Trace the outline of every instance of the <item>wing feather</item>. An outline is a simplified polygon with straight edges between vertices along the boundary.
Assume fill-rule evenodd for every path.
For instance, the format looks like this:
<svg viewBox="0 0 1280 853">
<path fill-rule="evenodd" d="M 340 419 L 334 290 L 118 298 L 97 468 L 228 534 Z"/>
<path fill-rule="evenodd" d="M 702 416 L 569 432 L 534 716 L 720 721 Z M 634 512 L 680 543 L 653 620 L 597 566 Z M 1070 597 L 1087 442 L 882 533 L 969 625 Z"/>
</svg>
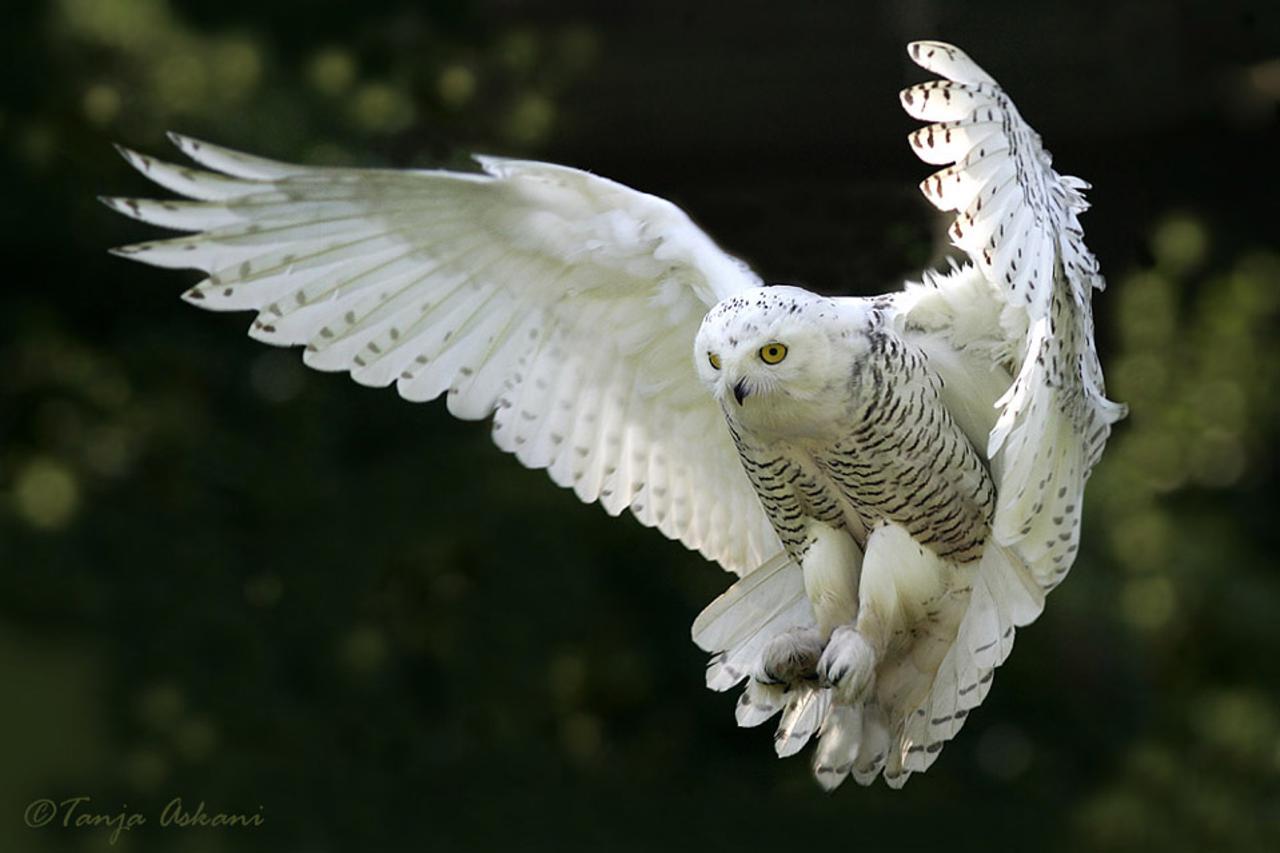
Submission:
<svg viewBox="0 0 1280 853">
<path fill-rule="evenodd" d="M 103 199 L 111 209 L 144 222 L 192 234 L 118 248 L 115 253 L 156 266 L 201 269 L 208 275 L 183 296 L 207 310 L 257 310 L 250 335 L 269 344 L 305 346 L 304 361 L 317 369 L 348 372 L 360 384 L 395 387 L 408 400 L 428 400 L 446 394 L 450 413 L 469 420 L 494 416 L 493 439 L 527 466 L 547 469 L 554 481 L 615 514 L 629 507 L 637 518 L 741 575 L 782 549 L 743 472 L 716 405 L 699 385 L 689 352 L 702 315 L 721 298 L 760 283 L 746 267 L 720 250 L 672 204 L 578 170 L 548 164 L 480 157 L 481 173 L 313 168 L 260 158 L 172 134 L 173 143 L 200 168 L 182 167 L 122 149 L 124 158 L 153 182 L 195 201 Z"/>
<path fill-rule="evenodd" d="M 994 471 L 998 470 L 998 501 L 993 528 L 999 544 L 1012 547 L 1044 589 L 1050 589 L 1064 577 L 1077 551 L 1084 484 L 1105 443 L 1112 424 L 1124 416 L 1125 408 L 1107 399 L 1093 337 L 1091 291 L 1104 287 L 1095 257 L 1084 246 L 1078 217 L 1088 206 L 1080 192 L 1088 184 L 1054 172 L 1050 155 L 999 85 L 958 48 L 937 42 L 916 42 L 908 48 L 913 61 L 947 79 L 912 86 L 900 94 L 905 111 L 917 118 L 940 123 L 912 132 L 908 141 L 926 163 L 953 163 L 924 181 L 920 189 L 937 208 L 959 212 L 948 233 L 989 285 L 996 301 L 974 299 L 970 307 L 951 299 L 944 318 L 936 316 L 939 301 L 908 292 L 907 322 L 946 337 L 959 349 L 979 350 L 1014 377 L 1005 394 L 996 401 L 999 417 L 984 443 Z M 971 289 L 970 276 L 960 271 L 935 283 L 941 289 Z M 961 325 L 982 329 L 979 334 L 959 330 Z"/>
</svg>

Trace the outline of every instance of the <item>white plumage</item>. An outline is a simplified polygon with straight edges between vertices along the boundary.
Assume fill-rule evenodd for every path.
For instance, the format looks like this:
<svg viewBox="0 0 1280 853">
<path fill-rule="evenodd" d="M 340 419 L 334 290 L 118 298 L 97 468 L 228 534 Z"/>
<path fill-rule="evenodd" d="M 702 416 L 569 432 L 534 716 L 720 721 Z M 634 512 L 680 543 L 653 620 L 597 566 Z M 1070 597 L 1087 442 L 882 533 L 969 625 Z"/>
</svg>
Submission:
<svg viewBox="0 0 1280 853">
<path fill-rule="evenodd" d="M 865 785 L 881 774 L 892 786 L 927 768 L 990 689 L 993 671 L 1011 651 L 1014 629 L 1034 620 L 1075 559 L 1084 483 L 1123 407 L 1107 400 L 1093 341 L 1090 292 L 1103 284 L 1079 231 L 1083 182 L 1056 174 L 1037 136 L 993 79 L 954 46 L 919 41 L 908 48 L 915 62 L 945 78 L 903 91 L 906 111 L 933 124 L 911 134 L 910 143 L 925 161 L 946 166 L 920 185 L 933 204 L 959 214 L 949 233 L 971 263 L 876 299 L 829 299 L 792 287 L 766 287 L 670 203 L 585 172 L 543 163 L 477 157 L 481 173 L 308 168 L 256 158 L 176 135 L 172 140 L 204 170 L 175 166 L 125 150 L 126 159 L 158 184 L 196 201 L 103 200 L 118 212 L 191 235 L 119 248 L 122 255 L 159 266 L 198 268 L 209 275 L 184 296 L 205 309 L 257 311 L 249 334 L 270 344 L 303 346 L 306 364 L 425 401 L 445 394 L 450 412 L 468 420 L 492 416 L 497 446 L 613 514 L 626 510 L 742 577 L 695 620 L 694 641 L 713 654 L 706 681 L 716 691 L 747 681 L 736 712 L 739 725 L 754 727 L 778 714 L 777 754 L 793 755 L 817 734 L 814 774 L 829 789 L 851 775 Z"/>
</svg>

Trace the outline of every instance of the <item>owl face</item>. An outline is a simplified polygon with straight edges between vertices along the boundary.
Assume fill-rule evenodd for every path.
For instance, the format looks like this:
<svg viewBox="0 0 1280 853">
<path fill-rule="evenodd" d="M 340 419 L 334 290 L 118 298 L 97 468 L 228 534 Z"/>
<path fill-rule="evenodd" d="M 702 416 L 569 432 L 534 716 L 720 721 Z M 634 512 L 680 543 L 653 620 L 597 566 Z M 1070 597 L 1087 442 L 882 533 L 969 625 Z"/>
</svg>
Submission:
<svg viewBox="0 0 1280 853">
<path fill-rule="evenodd" d="M 837 303 L 795 287 L 771 286 L 750 290 L 722 301 L 706 315 L 695 341 L 694 358 L 702 383 L 719 402 L 729 418 L 750 428 L 780 432 L 811 432 L 814 424 L 808 422 L 837 416 L 831 407 L 833 396 L 839 401 L 841 387 L 849 384 L 849 358 L 841 344 L 848 336 Z"/>
</svg>

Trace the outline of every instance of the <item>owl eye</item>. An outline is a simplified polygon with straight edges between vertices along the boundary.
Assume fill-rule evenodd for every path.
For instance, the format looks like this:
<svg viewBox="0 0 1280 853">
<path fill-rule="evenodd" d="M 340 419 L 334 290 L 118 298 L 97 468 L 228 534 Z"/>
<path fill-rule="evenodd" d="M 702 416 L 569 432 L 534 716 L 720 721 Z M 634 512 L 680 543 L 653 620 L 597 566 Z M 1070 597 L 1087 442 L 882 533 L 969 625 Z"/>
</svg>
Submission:
<svg viewBox="0 0 1280 853">
<path fill-rule="evenodd" d="M 759 356 L 766 364 L 775 365 L 781 362 L 786 357 L 788 350 L 786 346 L 780 343 L 775 342 L 767 344 L 759 350 Z"/>
<path fill-rule="evenodd" d="M 713 369 L 717 370 L 717 371 L 721 369 L 721 361 L 718 355 L 714 353 L 708 353 L 708 360 Z"/>
</svg>

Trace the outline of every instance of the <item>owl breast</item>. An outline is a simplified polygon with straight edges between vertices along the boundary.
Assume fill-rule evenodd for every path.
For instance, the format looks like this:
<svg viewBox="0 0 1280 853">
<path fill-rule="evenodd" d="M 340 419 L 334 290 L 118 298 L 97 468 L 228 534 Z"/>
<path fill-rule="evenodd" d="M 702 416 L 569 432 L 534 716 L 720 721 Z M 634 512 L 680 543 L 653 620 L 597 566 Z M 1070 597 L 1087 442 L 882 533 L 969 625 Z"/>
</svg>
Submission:
<svg viewBox="0 0 1280 853">
<path fill-rule="evenodd" d="M 982 458 L 957 425 L 940 398 L 941 380 L 930 370 L 922 352 L 887 331 L 871 334 L 872 351 L 852 368 L 847 390 L 853 402 L 848 422 L 832 424 L 827 436 L 796 438 L 755 435 L 730 418 L 729 425 L 745 469 L 777 533 L 794 558 L 804 559 L 808 521 L 816 520 L 848 530 L 862 547 L 869 532 L 884 522 L 895 522 L 943 559 L 962 563 L 980 559 L 988 535 L 995 502 L 994 484 Z"/>
</svg>

